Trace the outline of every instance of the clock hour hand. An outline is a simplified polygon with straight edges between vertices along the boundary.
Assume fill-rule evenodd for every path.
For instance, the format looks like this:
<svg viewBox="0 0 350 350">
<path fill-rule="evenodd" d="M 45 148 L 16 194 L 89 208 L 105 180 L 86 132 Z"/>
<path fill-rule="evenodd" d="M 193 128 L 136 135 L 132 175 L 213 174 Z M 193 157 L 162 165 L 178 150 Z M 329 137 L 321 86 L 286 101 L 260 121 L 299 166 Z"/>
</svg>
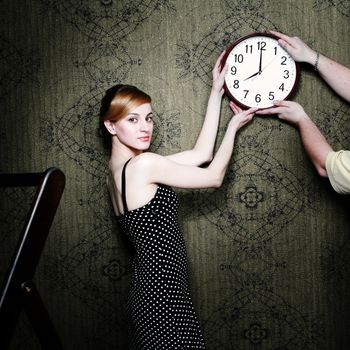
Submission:
<svg viewBox="0 0 350 350">
<path fill-rule="evenodd" d="M 249 78 L 244 79 L 244 81 L 256 76 L 260 74 L 262 72 L 259 71 L 255 73 L 248 77 Z"/>
</svg>

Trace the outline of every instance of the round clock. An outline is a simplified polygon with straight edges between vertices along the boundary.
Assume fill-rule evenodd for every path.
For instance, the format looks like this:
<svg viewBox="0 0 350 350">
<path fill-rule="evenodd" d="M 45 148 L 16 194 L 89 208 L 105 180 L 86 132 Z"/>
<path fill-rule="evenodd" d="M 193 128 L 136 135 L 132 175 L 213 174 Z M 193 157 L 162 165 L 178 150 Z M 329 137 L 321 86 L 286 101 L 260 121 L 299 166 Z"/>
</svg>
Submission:
<svg viewBox="0 0 350 350">
<path fill-rule="evenodd" d="M 261 108 L 267 108 L 273 106 L 273 101 L 287 99 L 294 91 L 299 80 L 299 66 L 283 47 L 279 45 L 277 36 L 267 33 L 254 33 L 241 38 L 228 47 L 223 58 L 223 64 L 228 63 L 228 70 L 225 76 L 224 88 L 229 98 L 244 108 L 256 107 Z"/>
</svg>

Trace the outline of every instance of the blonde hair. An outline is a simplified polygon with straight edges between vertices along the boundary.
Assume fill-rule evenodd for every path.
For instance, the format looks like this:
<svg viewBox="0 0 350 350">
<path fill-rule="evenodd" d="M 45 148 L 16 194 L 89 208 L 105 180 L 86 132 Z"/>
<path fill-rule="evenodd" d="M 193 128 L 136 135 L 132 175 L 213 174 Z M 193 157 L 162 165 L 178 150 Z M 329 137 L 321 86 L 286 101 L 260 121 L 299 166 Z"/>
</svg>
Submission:
<svg viewBox="0 0 350 350">
<path fill-rule="evenodd" d="M 117 121 L 128 115 L 132 110 L 145 103 L 151 103 L 151 97 L 147 94 L 140 90 L 136 87 L 131 85 L 125 85 L 119 84 L 114 86 L 107 90 L 104 97 L 102 98 L 100 110 L 100 119 L 101 123 L 108 120 L 111 121 Z"/>
</svg>

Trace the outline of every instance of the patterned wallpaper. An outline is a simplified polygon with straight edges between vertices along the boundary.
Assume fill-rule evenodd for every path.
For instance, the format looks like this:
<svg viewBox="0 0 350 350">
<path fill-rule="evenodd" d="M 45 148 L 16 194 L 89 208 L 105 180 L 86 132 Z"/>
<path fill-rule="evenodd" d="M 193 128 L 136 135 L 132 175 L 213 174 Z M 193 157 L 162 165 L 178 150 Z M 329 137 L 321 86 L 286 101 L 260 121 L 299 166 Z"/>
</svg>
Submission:
<svg viewBox="0 0 350 350">
<path fill-rule="evenodd" d="M 192 1 L 180 0 L 0 0 L 0 119 L 0 172 L 42 171 L 55 165 L 66 173 L 66 188 L 35 277 L 35 281 L 55 324 L 66 349 L 127 349 L 124 309 L 130 274 L 129 252 L 113 216 L 105 184 L 108 153 L 104 150 L 97 128 L 99 102 L 105 89 L 118 82 L 135 84 L 153 96 L 156 127 L 152 150 L 164 154 L 191 147 L 201 126 L 210 89 L 212 67 L 219 53 L 235 39 L 253 32 L 273 29 L 299 36 L 315 48 L 350 67 L 350 39 L 349 35 L 350 3 L 345 0 L 196 0 Z M 304 152 L 296 129 L 272 117 L 259 117 L 239 133 L 231 163 L 223 186 L 218 190 L 177 190 L 181 200 L 180 222 L 187 245 L 193 298 L 209 350 L 345 350 L 350 348 L 350 300 L 349 296 L 350 278 L 349 199 L 334 193 L 327 181 L 319 178 Z M 302 65 L 301 80 L 294 99 L 302 104 L 335 149 L 350 149 L 350 106 L 334 94 L 309 67 Z M 30 202 L 31 189 L 1 189 L 0 214 L 1 229 L 0 266 L 3 274 Z M 40 349 L 27 319 L 22 315 L 10 349 Z M 231 114 L 226 97 L 223 103 L 219 139 Z"/>
</svg>

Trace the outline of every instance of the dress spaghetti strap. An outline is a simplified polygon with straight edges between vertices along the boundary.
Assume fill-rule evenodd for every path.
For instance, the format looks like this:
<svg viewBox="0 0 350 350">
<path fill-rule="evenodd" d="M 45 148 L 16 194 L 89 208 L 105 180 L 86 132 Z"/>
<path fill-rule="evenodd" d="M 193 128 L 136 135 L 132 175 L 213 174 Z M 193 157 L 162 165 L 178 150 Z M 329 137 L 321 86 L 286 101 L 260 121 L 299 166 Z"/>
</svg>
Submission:
<svg viewBox="0 0 350 350">
<path fill-rule="evenodd" d="M 133 158 L 130 158 L 124 165 L 122 171 L 122 188 L 121 193 L 122 197 L 123 209 L 124 215 L 127 211 L 128 213 L 127 201 L 126 203 L 125 184 L 125 170 L 127 165 L 130 161 Z"/>
</svg>

